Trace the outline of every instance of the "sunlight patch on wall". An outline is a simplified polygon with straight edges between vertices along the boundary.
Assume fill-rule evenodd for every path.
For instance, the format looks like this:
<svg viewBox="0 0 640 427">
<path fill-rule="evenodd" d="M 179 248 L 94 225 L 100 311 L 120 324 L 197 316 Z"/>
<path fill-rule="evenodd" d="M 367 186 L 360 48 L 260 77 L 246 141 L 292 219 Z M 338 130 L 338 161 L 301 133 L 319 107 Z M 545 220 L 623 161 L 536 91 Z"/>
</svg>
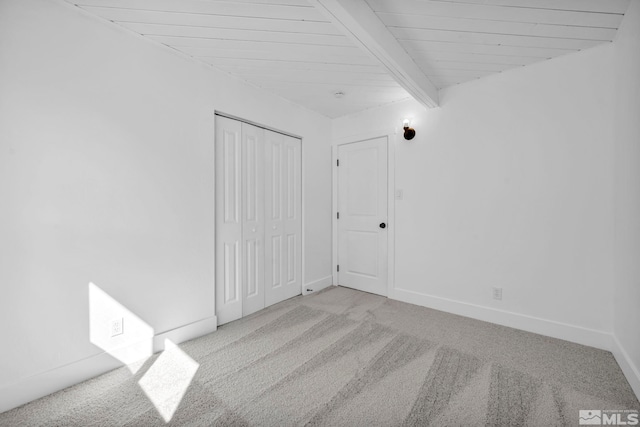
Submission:
<svg viewBox="0 0 640 427">
<path fill-rule="evenodd" d="M 103 350 L 126 365 L 133 374 L 137 373 L 153 353 L 154 329 L 95 284 L 89 282 L 90 341 Z M 164 350 L 137 382 L 166 423 L 171 420 L 200 365 L 170 340 L 164 339 Z"/>
<path fill-rule="evenodd" d="M 153 341 L 154 329 L 92 282 L 89 284 L 90 342 L 97 346 L 126 365 L 132 373 L 136 373 L 153 352 Z"/>
<path fill-rule="evenodd" d="M 171 420 L 200 365 L 190 357 L 175 344 L 169 340 L 164 339 L 165 350 L 158 358 L 144 375 L 138 383 L 166 422 Z"/>
</svg>

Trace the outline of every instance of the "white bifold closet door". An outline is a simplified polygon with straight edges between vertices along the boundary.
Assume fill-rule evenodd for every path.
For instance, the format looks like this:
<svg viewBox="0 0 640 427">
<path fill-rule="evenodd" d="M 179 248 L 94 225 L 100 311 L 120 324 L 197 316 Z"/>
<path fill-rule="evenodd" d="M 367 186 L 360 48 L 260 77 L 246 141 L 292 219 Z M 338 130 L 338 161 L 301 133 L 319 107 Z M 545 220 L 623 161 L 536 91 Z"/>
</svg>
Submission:
<svg viewBox="0 0 640 427">
<path fill-rule="evenodd" d="M 265 307 L 301 293 L 301 140 L 224 117 L 216 116 L 216 309 L 219 325 L 256 312 Z"/>
</svg>

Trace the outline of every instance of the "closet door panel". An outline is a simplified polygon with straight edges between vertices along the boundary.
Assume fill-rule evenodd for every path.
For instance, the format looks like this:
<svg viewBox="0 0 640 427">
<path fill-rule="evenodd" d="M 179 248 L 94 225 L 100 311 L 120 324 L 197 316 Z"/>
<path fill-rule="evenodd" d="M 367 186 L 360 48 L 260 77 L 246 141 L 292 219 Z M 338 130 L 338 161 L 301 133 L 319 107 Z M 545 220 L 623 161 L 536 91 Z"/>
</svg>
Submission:
<svg viewBox="0 0 640 427">
<path fill-rule="evenodd" d="M 285 136 L 283 162 L 284 166 L 283 175 L 285 194 L 283 202 L 285 214 L 283 225 L 286 244 L 283 257 L 285 266 L 283 266 L 286 276 L 284 285 L 285 289 L 283 299 L 292 297 L 301 293 L 302 280 L 301 275 L 302 264 L 301 255 L 301 161 L 301 139 Z"/>
<path fill-rule="evenodd" d="M 265 226 L 267 243 L 267 251 L 265 261 L 267 282 L 266 289 L 266 306 L 273 304 L 301 293 L 301 229 L 300 210 L 301 206 L 300 183 L 301 176 L 300 157 L 301 141 L 275 132 L 265 131 L 266 147 L 265 197 L 267 216 Z"/>
<path fill-rule="evenodd" d="M 282 225 L 283 221 L 282 200 L 282 165 L 283 135 L 269 131 L 265 131 L 265 211 L 267 215 L 265 225 L 266 252 L 265 257 L 265 275 L 266 279 L 265 290 L 265 302 L 267 306 L 278 302 L 278 293 L 283 284 L 282 275 L 282 258 L 283 252 Z"/>
<path fill-rule="evenodd" d="M 216 179 L 216 196 L 215 221 L 216 243 L 216 284 L 215 289 L 216 313 L 219 325 L 242 317 L 242 273 L 243 269 L 242 242 L 242 199 L 241 122 L 217 116 L 216 121 L 216 145 L 215 149 Z"/>
<path fill-rule="evenodd" d="M 264 276 L 265 245 L 264 238 L 264 214 L 265 210 L 264 197 L 264 130 L 242 122 L 242 208 L 243 272 L 242 276 L 244 301 L 242 311 L 244 316 L 251 314 L 265 307 Z"/>
</svg>

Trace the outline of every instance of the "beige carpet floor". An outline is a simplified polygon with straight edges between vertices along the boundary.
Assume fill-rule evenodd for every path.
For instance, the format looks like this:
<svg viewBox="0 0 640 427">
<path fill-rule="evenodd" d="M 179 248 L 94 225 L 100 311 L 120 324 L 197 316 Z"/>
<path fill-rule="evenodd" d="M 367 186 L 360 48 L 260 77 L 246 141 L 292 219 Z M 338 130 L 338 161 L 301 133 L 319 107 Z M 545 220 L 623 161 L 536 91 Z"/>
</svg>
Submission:
<svg viewBox="0 0 640 427">
<path fill-rule="evenodd" d="M 220 327 L 217 332 L 179 345 L 180 350 L 153 355 L 134 375 L 126 366 L 0 415 L 1 426 L 145 426 L 170 425 L 296 426 L 301 425 L 358 426 L 488 425 L 533 426 L 578 425 L 579 409 L 640 410 L 639 403 L 610 352 L 399 302 L 341 287 L 331 288 L 314 295 L 290 299 L 246 318 Z M 155 376 L 163 387 L 149 386 L 149 377 Z M 165 390 L 188 384 L 185 393 Z M 171 372 L 158 372 L 161 365 Z"/>
</svg>

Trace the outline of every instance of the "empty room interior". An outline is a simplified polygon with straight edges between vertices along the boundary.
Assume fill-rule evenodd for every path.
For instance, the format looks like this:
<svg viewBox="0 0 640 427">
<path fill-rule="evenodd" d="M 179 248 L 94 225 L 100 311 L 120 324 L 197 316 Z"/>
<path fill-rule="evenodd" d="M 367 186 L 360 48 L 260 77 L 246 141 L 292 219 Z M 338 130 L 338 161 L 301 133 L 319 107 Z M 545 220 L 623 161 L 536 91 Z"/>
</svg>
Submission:
<svg viewBox="0 0 640 427">
<path fill-rule="evenodd" d="M 640 0 L 0 0 L 0 422 L 1 426 L 302 425 L 524 425 L 637 425 L 640 393 Z"/>
</svg>

